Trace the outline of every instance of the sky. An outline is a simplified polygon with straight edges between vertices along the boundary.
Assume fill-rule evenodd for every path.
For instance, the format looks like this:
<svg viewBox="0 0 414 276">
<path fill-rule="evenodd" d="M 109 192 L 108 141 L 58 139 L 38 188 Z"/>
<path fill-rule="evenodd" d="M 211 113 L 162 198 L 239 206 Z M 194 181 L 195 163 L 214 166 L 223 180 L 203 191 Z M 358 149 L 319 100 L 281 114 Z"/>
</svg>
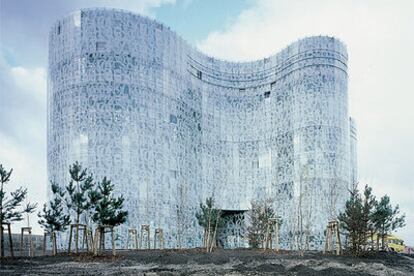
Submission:
<svg viewBox="0 0 414 276">
<path fill-rule="evenodd" d="M 111 7 L 125 9 L 149 16 L 170 27 L 192 45 L 209 55 L 233 61 L 246 61 L 265 57 L 276 53 L 292 42 L 304 37 L 314 35 L 330 35 L 341 39 L 347 46 L 349 57 L 349 104 L 350 114 L 357 121 L 358 141 L 358 173 L 361 186 L 369 183 L 378 197 L 388 193 L 393 204 L 399 204 L 406 217 L 407 226 L 396 233 L 409 244 L 414 245 L 414 91 L 413 87 L 414 41 L 414 1 L 408 0 L 391 1 L 375 0 L 225 0 L 66 0 L 0 0 L 0 163 L 7 168 L 14 168 L 12 180 L 8 186 L 9 191 L 20 186 L 28 187 L 29 199 L 42 205 L 46 200 L 47 175 L 46 154 L 46 117 L 48 31 L 54 21 L 74 10 L 87 7 Z M 39 226 L 34 225 L 36 232 L 40 232 Z M 38 220 L 32 215 L 32 221 Z"/>
</svg>

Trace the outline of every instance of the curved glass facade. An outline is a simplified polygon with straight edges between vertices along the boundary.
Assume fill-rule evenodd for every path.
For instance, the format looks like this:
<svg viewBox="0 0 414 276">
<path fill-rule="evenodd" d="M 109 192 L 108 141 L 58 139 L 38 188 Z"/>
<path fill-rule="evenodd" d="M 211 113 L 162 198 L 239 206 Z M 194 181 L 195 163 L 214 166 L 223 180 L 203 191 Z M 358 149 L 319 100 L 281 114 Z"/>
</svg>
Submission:
<svg viewBox="0 0 414 276">
<path fill-rule="evenodd" d="M 106 9 L 85 9 L 71 14 L 56 23 L 51 29 L 49 47 L 48 124 L 48 177 L 64 184 L 68 181 L 68 166 L 77 160 L 92 171 L 97 179 L 108 176 L 116 186 L 116 192 L 125 196 L 129 217 L 128 223 L 119 229 L 124 232 L 121 242 L 126 238 L 126 228 L 149 224 L 153 227 L 163 227 L 167 247 L 183 246 L 192 247 L 201 245 L 202 232 L 194 216 L 199 204 L 211 195 L 220 209 L 231 211 L 244 211 L 249 209 L 251 200 L 271 198 L 278 214 L 282 216 L 281 243 L 285 246 L 295 244 L 297 232 L 305 233 L 311 248 L 319 248 L 322 243 L 325 226 L 344 204 L 353 169 L 351 165 L 350 122 L 348 114 L 347 83 L 347 53 L 344 45 L 334 38 L 321 36 L 306 38 L 295 42 L 274 56 L 253 62 L 233 63 L 206 56 L 190 46 L 170 29 L 152 20 L 130 12 Z"/>
</svg>

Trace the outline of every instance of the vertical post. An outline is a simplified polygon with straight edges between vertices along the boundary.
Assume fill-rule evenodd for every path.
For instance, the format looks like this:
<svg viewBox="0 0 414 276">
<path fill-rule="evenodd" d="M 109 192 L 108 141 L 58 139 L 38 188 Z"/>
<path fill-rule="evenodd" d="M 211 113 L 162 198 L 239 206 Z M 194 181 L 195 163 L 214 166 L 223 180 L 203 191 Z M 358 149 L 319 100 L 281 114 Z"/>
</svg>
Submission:
<svg viewBox="0 0 414 276">
<path fill-rule="evenodd" d="M 46 232 L 44 232 L 43 243 L 43 251 L 42 252 L 44 256 L 46 252 Z"/>
<path fill-rule="evenodd" d="M 142 249 L 142 244 L 143 240 L 142 242 L 143 236 L 143 228 L 141 225 L 141 231 L 140 240 L 140 244 L 139 248 Z"/>
<path fill-rule="evenodd" d="M 150 248 L 150 228 L 148 224 L 147 231 L 147 244 L 149 250 Z"/>
<path fill-rule="evenodd" d="M 339 226 L 337 222 L 336 223 L 336 237 L 337 251 L 337 255 L 341 255 L 342 253 L 341 241 L 340 239 Z"/>
<path fill-rule="evenodd" d="M 73 225 L 71 223 L 70 228 L 69 238 L 68 253 L 72 252 L 71 251 L 71 249 L 72 237 Z"/>
<path fill-rule="evenodd" d="M 35 243 L 31 240 L 30 246 L 31 244 L 30 248 L 31 252 L 30 250 L 30 256 L 33 257 L 34 257 L 35 253 L 34 255 L 35 251 Z"/>
<path fill-rule="evenodd" d="M 264 244 L 263 248 L 264 246 L 264 250 L 266 250 L 268 245 L 269 228 L 269 220 L 267 223 L 265 237 Z"/>
<path fill-rule="evenodd" d="M 54 230 L 51 234 L 52 240 L 52 253 L 54 257 L 57 253 L 57 244 L 56 233 Z"/>
<path fill-rule="evenodd" d="M 92 229 L 88 228 L 87 231 L 90 239 L 89 240 L 89 246 L 91 249 L 92 252 L 93 250 L 94 245 L 93 238 L 94 238 L 93 235 Z"/>
<path fill-rule="evenodd" d="M 0 224 L 0 257 L 3 257 L 4 253 L 4 243 L 3 245 L 4 238 L 4 234 L 3 230 L 4 232 L 3 224 Z"/>
<path fill-rule="evenodd" d="M 137 231 L 135 228 L 134 232 L 135 236 L 135 248 L 137 251 L 138 247 L 138 242 Z"/>
<path fill-rule="evenodd" d="M 79 248 L 78 249 L 79 233 L 79 224 L 76 224 L 75 233 L 75 253 L 78 254 Z"/>
<path fill-rule="evenodd" d="M 330 224 L 329 227 L 329 231 L 328 242 L 329 240 L 328 247 L 328 252 L 331 252 L 332 250 L 332 241 L 333 243 L 332 238 L 332 228 Z"/>
<path fill-rule="evenodd" d="M 145 240 L 148 249 L 150 249 L 150 225 L 144 224 L 145 225 L 141 225 L 141 231 L 140 244 L 140 248 L 144 247 L 143 246 L 144 238 L 144 233 L 146 233 L 146 242 Z"/>
<path fill-rule="evenodd" d="M 9 245 L 10 251 L 12 257 L 14 257 L 13 246 L 12 240 L 11 225 L 10 223 L 7 224 L 8 228 L 9 241 Z"/>
<path fill-rule="evenodd" d="M 126 246 L 125 249 L 128 250 L 129 248 L 129 241 L 130 233 L 130 229 L 128 229 L 127 234 Z"/>
<path fill-rule="evenodd" d="M 86 247 L 88 253 L 89 251 L 89 247 L 88 232 L 86 224 L 83 229 L 84 229 L 84 238 L 86 242 Z"/>
<path fill-rule="evenodd" d="M 278 253 L 279 251 L 279 226 L 278 222 L 276 222 L 275 227 L 275 248 Z"/>
<path fill-rule="evenodd" d="M 29 249 L 29 253 L 30 257 L 33 257 L 34 256 L 33 243 L 31 232 L 31 228 L 29 228 L 29 244 L 30 248 Z"/>
<path fill-rule="evenodd" d="M 97 255 L 98 249 L 99 244 L 100 246 L 100 230 L 98 226 L 95 230 L 94 245 L 94 255 Z"/>
<path fill-rule="evenodd" d="M 115 242 L 114 231 L 114 227 L 109 228 L 111 229 L 112 243 L 112 255 L 114 256 L 116 255 Z"/>
<path fill-rule="evenodd" d="M 19 250 L 20 256 L 23 256 L 22 249 L 23 251 L 23 245 L 24 239 L 23 237 L 24 233 L 24 229 L 22 226 L 21 231 L 20 243 Z"/>
</svg>

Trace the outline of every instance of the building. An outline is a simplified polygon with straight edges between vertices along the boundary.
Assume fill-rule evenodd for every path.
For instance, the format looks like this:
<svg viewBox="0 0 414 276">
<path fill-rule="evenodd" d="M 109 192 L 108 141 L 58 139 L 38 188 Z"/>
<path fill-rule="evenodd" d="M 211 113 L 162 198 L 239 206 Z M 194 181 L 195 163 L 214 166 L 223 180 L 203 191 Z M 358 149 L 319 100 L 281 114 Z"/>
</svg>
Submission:
<svg viewBox="0 0 414 276">
<path fill-rule="evenodd" d="M 195 218 L 199 203 L 212 195 L 218 207 L 229 217 L 227 228 L 220 233 L 223 240 L 233 236 L 245 244 L 243 222 L 245 211 L 249 209 L 251 200 L 271 198 L 277 212 L 283 219 L 281 230 L 281 242 L 284 247 L 294 244 L 297 233 L 306 233 L 311 248 L 320 248 L 324 238 L 324 230 L 328 220 L 335 216 L 346 200 L 355 158 L 351 158 L 350 125 L 347 90 L 347 52 L 344 45 L 335 38 L 322 36 L 308 37 L 293 43 L 277 54 L 257 61 L 238 63 L 219 60 L 200 53 L 167 27 L 151 19 L 125 11 L 99 8 L 77 11 L 58 21 L 51 29 L 49 46 L 48 117 L 48 177 L 63 184 L 68 182 L 68 166 L 77 160 L 90 169 L 98 179 L 108 176 L 116 186 L 116 192 L 125 196 L 130 221 L 119 230 L 126 233 L 126 228 L 148 223 L 153 227 L 163 227 L 168 247 L 182 246 L 193 247 L 201 245 L 202 232 Z"/>
</svg>

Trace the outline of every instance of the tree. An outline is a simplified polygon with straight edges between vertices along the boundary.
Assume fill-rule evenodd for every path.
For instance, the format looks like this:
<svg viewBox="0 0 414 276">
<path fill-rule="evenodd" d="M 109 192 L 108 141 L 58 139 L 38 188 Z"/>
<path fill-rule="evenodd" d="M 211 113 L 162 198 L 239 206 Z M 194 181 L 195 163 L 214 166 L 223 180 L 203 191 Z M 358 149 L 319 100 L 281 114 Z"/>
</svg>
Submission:
<svg viewBox="0 0 414 276">
<path fill-rule="evenodd" d="M 375 206 L 375 210 L 373 214 L 373 224 L 378 234 L 377 237 L 377 251 L 379 248 L 379 238 L 381 238 L 382 246 L 383 251 L 385 247 L 384 239 L 385 241 L 386 236 L 396 229 L 400 228 L 405 226 L 405 214 L 399 216 L 400 210 L 398 204 L 394 209 L 391 204 L 389 196 L 385 194 Z"/>
<path fill-rule="evenodd" d="M 375 225 L 374 227 L 373 219 L 374 209 L 377 203 L 375 196 L 372 193 L 372 188 L 367 185 L 365 185 L 363 195 L 363 208 L 362 212 L 363 216 L 363 222 L 361 232 L 360 240 L 360 244 L 364 246 L 365 251 L 366 247 L 368 236 L 370 236 L 372 242 L 375 229 Z"/>
<path fill-rule="evenodd" d="M 379 250 L 379 239 L 381 238 L 383 250 L 385 245 L 384 240 L 386 236 L 396 229 L 405 226 L 405 215 L 399 216 L 400 210 L 398 204 L 394 209 L 391 204 L 389 196 L 386 195 L 381 198 L 379 203 L 372 194 L 372 188 L 367 185 L 365 187 L 361 197 L 356 185 L 350 190 L 350 197 L 346 203 L 345 210 L 338 217 L 341 227 L 349 237 L 350 249 L 355 254 L 359 254 L 366 249 L 366 246 L 369 236 L 373 244 L 373 239 L 375 232 L 377 235 L 377 250 Z"/>
<path fill-rule="evenodd" d="M 43 211 L 38 213 L 39 218 L 38 223 L 43 226 L 46 231 L 50 233 L 50 235 L 52 242 L 53 254 L 55 255 L 57 250 L 56 241 L 56 232 L 66 231 L 67 226 L 71 223 L 70 215 L 65 213 L 63 199 L 65 195 L 64 190 L 55 183 L 51 181 L 51 188 L 53 196 L 52 200 L 48 204 L 44 204 Z"/>
<path fill-rule="evenodd" d="M 88 212 L 88 210 L 93 206 L 89 199 L 88 195 L 92 190 L 94 186 L 93 178 L 92 174 L 87 175 L 87 169 L 82 169 L 82 167 L 77 161 L 69 167 L 69 171 L 71 179 L 68 186 L 65 187 L 69 195 L 66 197 L 66 201 L 68 209 L 75 213 L 75 222 L 76 226 L 75 239 L 75 247 L 76 253 L 78 252 L 79 230 L 79 226 L 81 215 Z M 86 224 L 88 224 L 88 218 L 85 217 Z M 69 239 L 69 243 L 71 242 Z"/>
<path fill-rule="evenodd" d="M 216 243 L 217 231 L 222 225 L 221 214 L 221 210 L 214 208 L 214 201 L 212 197 L 206 198 L 206 204 L 200 203 L 200 210 L 196 213 L 196 217 L 200 226 L 204 228 L 204 232 L 203 243 L 205 248 L 207 252 L 211 252 Z"/>
<path fill-rule="evenodd" d="M 4 246 L 3 225 L 9 223 L 17 221 L 22 221 L 23 217 L 24 210 L 17 210 L 21 205 L 27 194 L 27 189 L 24 189 L 21 187 L 14 191 L 10 193 L 10 197 L 7 196 L 3 186 L 10 181 L 11 176 L 13 169 L 11 169 L 8 172 L 0 163 L 0 180 L 1 184 L 0 193 L 0 220 L 1 226 L 0 233 L 1 249 L 1 254 L 0 256 L 4 256 Z"/>
<path fill-rule="evenodd" d="M 123 210 L 124 196 L 114 197 L 113 194 L 114 186 L 108 178 L 104 177 L 102 181 L 98 185 L 97 189 L 90 194 L 91 201 L 94 205 L 94 213 L 92 219 L 100 228 L 101 244 L 101 248 L 105 247 L 104 246 L 104 230 L 101 226 L 107 225 L 112 226 L 117 226 L 127 221 L 128 211 Z"/>
<path fill-rule="evenodd" d="M 37 207 L 38 204 L 37 203 L 33 203 L 27 202 L 25 206 L 24 207 L 22 212 L 26 214 L 27 223 L 27 227 L 30 227 L 30 214 L 34 212 Z"/>
<path fill-rule="evenodd" d="M 176 219 L 177 225 L 177 247 L 181 249 L 184 235 L 186 230 L 189 226 L 189 218 L 186 214 L 186 211 L 188 208 L 187 190 L 186 186 L 181 183 L 179 183 L 177 189 L 177 200 L 176 209 L 177 221 Z"/>
<path fill-rule="evenodd" d="M 363 202 L 356 184 L 354 185 L 350 191 L 350 197 L 347 201 L 345 205 L 345 210 L 339 214 L 338 218 L 340 223 L 340 226 L 345 232 L 348 237 L 348 241 L 350 245 L 350 250 L 355 254 L 359 254 L 361 250 L 361 233 L 363 233 L 364 225 Z"/>
<path fill-rule="evenodd" d="M 247 228 L 249 245 L 253 248 L 266 247 L 265 241 L 271 236 L 274 231 L 273 227 L 270 227 L 270 219 L 276 218 L 275 213 L 271 205 L 271 200 L 264 200 L 262 201 L 251 201 L 251 209 L 249 212 L 250 224 Z M 280 222 L 280 218 L 278 218 L 278 223 Z"/>
</svg>

